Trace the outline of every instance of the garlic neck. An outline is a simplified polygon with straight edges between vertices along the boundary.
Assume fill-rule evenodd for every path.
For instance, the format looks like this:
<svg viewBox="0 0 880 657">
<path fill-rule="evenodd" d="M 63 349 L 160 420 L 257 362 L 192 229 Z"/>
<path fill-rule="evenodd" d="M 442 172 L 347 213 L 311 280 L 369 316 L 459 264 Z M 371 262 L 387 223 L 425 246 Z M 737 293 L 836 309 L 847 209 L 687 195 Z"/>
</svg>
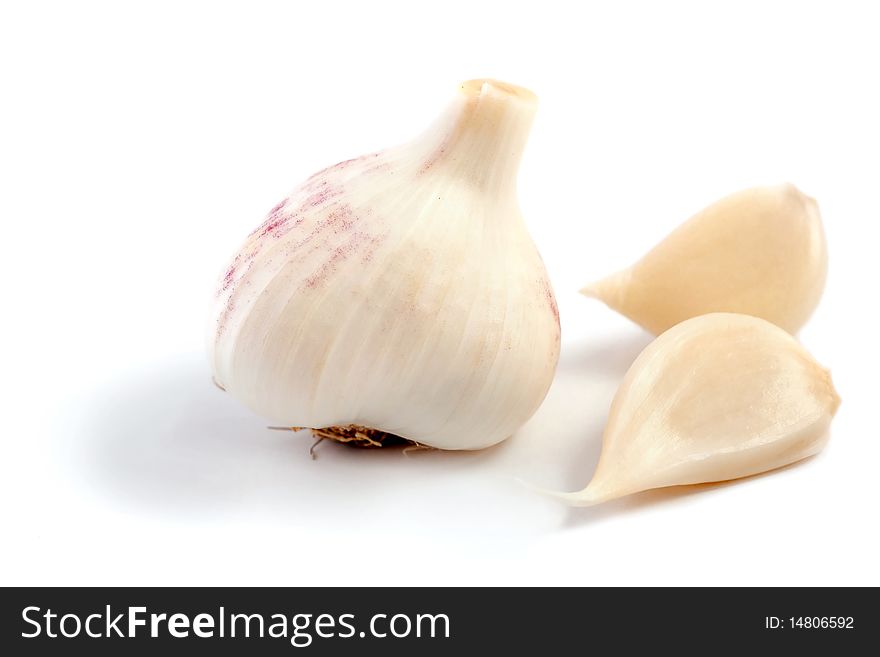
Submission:
<svg viewBox="0 0 880 657">
<path fill-rule="evenodd" d="M 526 89 L 498 81 L 478 79 L 466 82 L 461 85 L 457 96 L 447 111 L 417 143 L 419 173 L 442 171 L 490 193 L 511 193 L 515 191 L 517 172 L 537 107 L 537 97 Z"/>
</svg>

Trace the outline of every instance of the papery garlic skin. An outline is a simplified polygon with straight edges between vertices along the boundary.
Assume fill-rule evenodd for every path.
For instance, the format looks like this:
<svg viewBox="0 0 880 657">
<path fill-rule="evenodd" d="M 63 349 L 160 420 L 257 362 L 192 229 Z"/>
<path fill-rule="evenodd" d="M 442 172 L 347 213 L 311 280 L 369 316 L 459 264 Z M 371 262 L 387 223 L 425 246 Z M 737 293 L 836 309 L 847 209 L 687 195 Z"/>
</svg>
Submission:
<svg viewBox="0 0 880 657">
<path fill-rule="evenodd" d="M 537 410 L 551 383 L 559 353 L 560 328 L 556 303 L 542 260 L 526 230 L 516 199 L 516 173 L 537 105 L 535 95 L 524 89 L 488 79 L 464 83 L 446 113 L 420 138 L 407 145 L 340 163 L 314 175 L 283 200 L 243 245 L 221 281 L 210 329 L 209 350 L 215 378 L 229 393 L 276 424 L 316 428 L 355 425 L 390 433 L 426 445 L 444 449 L 479 449 L 506 439 Z"/>
<path fill-rule="evenodd" d="M 680 226 L 631 267 L 585 287 L 582 293 L 600 300 L 653 333 L 658 334 L 686 319 L 711 312 L 737 312 L 761 317 L 794 334 L 807 321 L 821 298 L 827 274 L 827 247 L 817 203 L 790 184 L 742 190 L 709 206 Z"/>
<path fill-rule="evenodd" d="M 588 506 L 647 489 L 730 480 L 753 475 L 790 464 L 819 452 L 827 441 L 829 426 L 840 402 L 829 375 L 795 339 L 778 327 L 762 319 L 739 314 L 715 313 L 684 321 L 656 338 L 638 357 L 625 376 L 611 406 L 600 459 L 591 483 L 581 492 L 556 494 L 573 505 Z"/>
</svg>

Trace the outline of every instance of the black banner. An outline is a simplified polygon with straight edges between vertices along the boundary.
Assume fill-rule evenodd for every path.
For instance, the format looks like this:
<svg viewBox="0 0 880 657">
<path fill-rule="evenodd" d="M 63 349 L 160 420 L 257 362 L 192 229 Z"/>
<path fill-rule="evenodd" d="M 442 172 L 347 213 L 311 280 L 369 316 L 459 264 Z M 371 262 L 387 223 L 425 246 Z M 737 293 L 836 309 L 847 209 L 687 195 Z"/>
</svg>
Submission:
<svg viewBox="0 0 880 657">
<path fill-rule="evenodd" d="M 807 588 L 801 589 L 634 588 L 583 589 L 513 588 L 508 589 L 242 588 L 171 589 L 167 588 L 8 588 L 2 590 L 0 647 L 5 655 L 53 654 L 82 649 L 91 655 L 294 654 L 343 654 L 366 653 L 437 655 L 463 650 L 513 651 L 517 654 L 580 654 L 609 649 L 626 654 L 643 649 L 684 654 L 711 654 L 740 649 L 828 651 L 836 656 L 877 651 L 880 614 L 876 589 Z"/>
</svg>

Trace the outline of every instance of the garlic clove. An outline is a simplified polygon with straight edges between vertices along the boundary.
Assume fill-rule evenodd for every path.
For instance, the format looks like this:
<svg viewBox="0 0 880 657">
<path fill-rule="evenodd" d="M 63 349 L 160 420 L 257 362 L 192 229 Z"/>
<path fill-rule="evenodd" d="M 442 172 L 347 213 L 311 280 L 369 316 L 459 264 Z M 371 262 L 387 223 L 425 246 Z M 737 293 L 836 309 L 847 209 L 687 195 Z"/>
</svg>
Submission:
<svg viewBox="0 0 880 657">
<path fill-rule="evenodd" d="M 791 184 L 777 186 L 751 188 L 731 195 L 709 206 L 680 226 L 631 267 L 584 287 L 581 293 L 600 300 L 654 334 L 658 334 L 686 319 L 711 312 L 736 312 L 761 317 L 794 334 L 806 322 L 821 298 L 827 273 L 827 248 L 817 203 Z"/>
<path fill-rule="evenodd" d="M 544 265 L 520 215 L 516 194 L 516 174 L 537 105 L 535 95 L 523 88 L 492 80 L 475 80 L 462 84 L 446 112 L 420 137 L 403 146 L 349 160 L 316 173 L 276 206 L 239 249 L 219 284 L 209 331 L 209 351 L 215 379 L 233 396 L 276 425 L 318 429 L 331 438 L 361 437 L 355 444 L 384 443 L 383 435 L 399 436 L 419 444 L 446 449 L 479 449 L 506 439 L 538 409 L 550 385 L 558 358 L 560 333 L 556 303 Z"/>
<path fill-rule="evenodd" d="M 573 505 L 588 506 L 648 489 L 731 480 L 782 467 L 819 452 L 827 441 L 829 426 L 840 402 L 829 375 L 792 336 L 765 320 L 741 314 L 715 313 L 684 321 L 656 338 L 639 356 L 628 371 L 612 403 L 603 439 L 602 453 L 592 481 L 580 492 L 554 494 Z"/>
</svg>

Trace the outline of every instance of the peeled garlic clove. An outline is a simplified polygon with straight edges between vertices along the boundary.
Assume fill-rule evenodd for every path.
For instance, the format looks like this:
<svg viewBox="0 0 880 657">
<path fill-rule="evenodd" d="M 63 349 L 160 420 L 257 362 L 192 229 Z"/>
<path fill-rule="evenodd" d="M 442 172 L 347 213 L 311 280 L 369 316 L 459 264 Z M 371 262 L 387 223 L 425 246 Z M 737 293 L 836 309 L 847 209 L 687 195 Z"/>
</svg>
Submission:
<svg viewBox="0 0 880 657">
<path fill-rule="evenodd" d="M 631 267 L 581 289 L 583 294 L 596 298 L 657 335 L 685 319 L 712 312 L 738 312 L 760 317 L 794 333 L 806 322 L 821 298 L 827 273 L 827 248 L 817 203 L 791 184 L 777 186 L 752 188 L 731 195 L 706 208 L 679 227 Z"/>
<path fill-rule="evenodd" d="M 778 468 L 819 452 L 826 442 L 830 423 L 840 402 L 828 372 L 788 333 L 764 320 L 740 314 L 717 313 L 686 320 L 661 335 L 642 352 L 626 374 L 611 407 L 598 466 L 590 484 L 580 492 L 557 494 L 573 505 L 588 506 L 647 489 L 736 479 Z"/>
<path fill-rule="evenodd" d="M 544 265 L 522 221 L 516 195 L 516 174 L 537 105 L 535 95 L 522 88 L 491 80 L 464 82 L 447 111 L 423 136 L 404 146 L 350 160 L 316 173 L 276 206 L 240 248 L 221 280 L 209 332 L 209 351 L 215 379 L 226 391 L 275 424 L 327 430 L 322 435 L 369 444 L 387 433 L 430 446 L 447 449 L 478 449 L 506 439 L 536 411 L 550 386 L 558 357 L 560 334 L 557 307 Z"/>
</svg>

